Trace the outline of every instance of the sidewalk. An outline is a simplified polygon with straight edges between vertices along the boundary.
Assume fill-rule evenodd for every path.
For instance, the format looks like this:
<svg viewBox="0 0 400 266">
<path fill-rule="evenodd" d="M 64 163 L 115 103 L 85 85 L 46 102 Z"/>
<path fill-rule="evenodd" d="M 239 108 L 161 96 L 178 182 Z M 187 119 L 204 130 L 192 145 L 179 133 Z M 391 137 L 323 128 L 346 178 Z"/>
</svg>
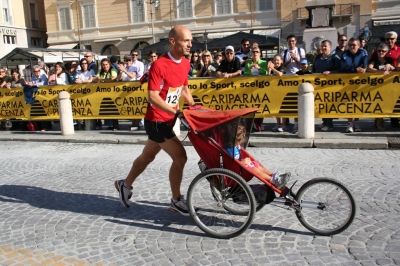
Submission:
<svg viewBox="0 0 400 266">
<path fill-rule="evenodd" d="M 312 148 L 339 149 L 379 149 L 400 148 L 400 128 L 391 127 L 389 119 L 386 119 L 385 126 L 386 130 L 381 132 L 374 128 L 374 119 L 360 119 L 360 125 L 362 132 L 346 133 L 347 119 L 338 119 L 334 120 L 334 129 L 329 132 L 322 132 L 316 126 L 315 139 L 299 139 L 297 135 L 289 132 L 274 133 L 270 130 L 275 126 L 275 119 L 267 117 L 264 121 L 264 131 L 253 133 L 250 138 L 251 145 L 257 147 L 284 148 Z M 105 130 L 106 126 L 101 130 L 77 130 L 74 135 L 66 136 L 62 136 L 60 130 L 59 123 L 53 123 L 53 130 L 45 132 L 17 131 L 4 130 L 6 131 L 0 131 L 0 141 L 25 141 L 48 142 L 89 143 L 128 144 L 143 144 L 147 141 L 147 136 L 144 130 L 134 131 L 130 131 L 130 121 L 126 120 L 120 120 L 120 129 L 117 131 Z M 180 138 L 184 145 L 191 145 L 190 141 L 186 138 L 187 132 L 183 127 L 181 133 Z M 315 119 L 315 125 L 321 124 L 321 119 Z"/>
</svg>

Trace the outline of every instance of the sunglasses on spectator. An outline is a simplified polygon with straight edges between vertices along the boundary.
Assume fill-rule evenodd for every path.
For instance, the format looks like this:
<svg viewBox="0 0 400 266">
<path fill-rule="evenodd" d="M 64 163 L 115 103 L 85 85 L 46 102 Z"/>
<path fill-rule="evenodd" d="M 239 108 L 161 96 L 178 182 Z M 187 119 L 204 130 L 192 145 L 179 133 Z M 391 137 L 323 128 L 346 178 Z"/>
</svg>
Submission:
<svg viewBox="0 0 400 266">
<path fill-rule="evenodd" d="M 32 72 L 40 72 L 40 70 L 35 70 Z M 0 73 L 1 73 L 1 72 L 0 71 Z"/>
<path fill-rule="evenodd" d="M 124 59 L 124 61 L 132 61 L 132 59 Z"/>
<path fill-rule="evenodd" d="M 248 43 L 245 44 L 243 44 L 243 46 L 247 46 L 246 47 L 251 45 Z"/>
<path fill-rule="evenodd" d="M 377 50 L 377 52 L 384 53 L 388 52 L 385 50 Z"/>
<path fill-rule="evenodd" d="M 347 39 L 340 39 L 340 41 L 347 41 Z"/>
<path fill-rule="evenodd" d="M 204 57 L 210 57 L 210 54 L 203 54 L 205 55 L 201 55 Z"/>
<path fill-rule="evenodd" d="M 80 64 L 84 65 L 85 64 L 89 64 L 87 62 L 83 62 Z"/>
<path fill-rule="evenodd" d="M 252 53 L 260 53 L 260 51 L 252 51 Z"/>
<path fill-rule="evenodd" d="M 290 40 L 287 42 L 296 42 L 296 40 Z"/>
<path fill-rule="evenodd" d="M 86 58 L 91 57 L 93 56 L 89 55 L 85 55 L 84 57 Z"/>
<path fill-rule="evenodd" d="M 132 54 L 132 56 L 138 56 L 138 54 Z"/>
<path fill-rule="evenodd" d="M 353 47 L 354 47 L 358 44 L 348 44 L 348 46 Z"/>
<path fill-rule="evenodd" d="M 392 41 L 396 39 L 394 38 L 385 38 L 385 40 L 392 40 Z"/>
<path fill-rule="evenodd" d="M 198 57 L 198 55 L 196 54 L 194 55 L 192 56 L 194 57 Z"/>
</svg>

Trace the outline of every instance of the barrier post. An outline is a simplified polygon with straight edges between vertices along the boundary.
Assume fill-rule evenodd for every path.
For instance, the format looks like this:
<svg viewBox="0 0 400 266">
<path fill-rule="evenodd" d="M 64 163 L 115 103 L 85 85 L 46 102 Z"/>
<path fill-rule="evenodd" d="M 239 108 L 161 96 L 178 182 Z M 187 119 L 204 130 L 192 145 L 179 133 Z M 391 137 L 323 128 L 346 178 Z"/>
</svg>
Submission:
<svg viewBox="0 0 400 266">
<path fill-rule="evenodd" d="M 175 126 L 174 124 L 173 130 L 178 138 L 180 135 L 180 127 L 181 121 L 180 123 L 180 118 L 177 118 L 176 121 Z"/>
<path fill-rule="evenodd" d="M 70 98 L 70 94 L 66 91 L 61 91 L 58 96 L 59 100 L 59 114 L 60 120 L 61 134 L 64 135 L 69 135 L 74 134 L 73 116 L 72 113 L 72 106 Z"/>
<path fill-rule="evenodd" d="M 309 139 L 314 138 L 315 134 L 315 127 L 314 122 L 315 124 L 314 101 L 314 88 L 311 84 L 306 82 L 301 84 L 298 89 L 298 94 L 299 92 L 298 99 L 298 137 L 304 139 Z"/>
</svg>

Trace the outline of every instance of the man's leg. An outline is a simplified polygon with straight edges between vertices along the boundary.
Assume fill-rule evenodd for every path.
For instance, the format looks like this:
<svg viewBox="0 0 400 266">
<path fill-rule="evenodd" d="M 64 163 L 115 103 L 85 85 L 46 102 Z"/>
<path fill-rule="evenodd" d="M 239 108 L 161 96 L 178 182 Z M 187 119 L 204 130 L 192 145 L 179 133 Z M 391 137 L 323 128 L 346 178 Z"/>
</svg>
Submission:
<svg viewBox="0 0 400 266">
<path fill-rule="evenodd" d="M 181 194 L 180 191 L 180 187 L 183 175 L 183 171 L 185 164 L 187 160 L 186 152 L 183 146 L 176 136 L 170 139 L 166 139 L 164 143 L 159 143 L 160 147 L 171 157 L 173 161 L 170 169 L 169 176 L 172 194 L 172 198 L 176 200 L 180 198 Z"/>
<path fill-rule="evenodd" d="M 126 186 L 130 187 L 138 176 L 145 170 L 150 163 L 154 160 L 156 155 L 158 154 L 161 149 L 160 144 L 148 139 L 142 152 L 135 160 L 127 177 L 125 181 L 126 185 Z"/>
<path fill-rule="evenodd" d="M 132 184 L 135 180 L 146 168 L 154 159 L 156 155 L 157 155 L 161 148 L 160 148 L 159 144 L 151 140 L 147 140 L 144 148 L 140 156 L 136 158 L 126 179 L 124 180 L 118 180 L 114 182 L 115 187 L 119 192 L 119 197 L 122 204 L 126 207 L 130 207 L 129 202 L 132 192 L 131 193 L 132 188 Z"/>
</svg>

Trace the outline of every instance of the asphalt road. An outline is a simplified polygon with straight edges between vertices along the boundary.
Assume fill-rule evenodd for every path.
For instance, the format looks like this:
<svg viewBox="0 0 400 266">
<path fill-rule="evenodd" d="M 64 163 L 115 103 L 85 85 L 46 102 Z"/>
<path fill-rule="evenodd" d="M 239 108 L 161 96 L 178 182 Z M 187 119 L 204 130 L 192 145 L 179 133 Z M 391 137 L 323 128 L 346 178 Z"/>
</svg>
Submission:
<svg viewBox="0 0 400 266">
<path fill-rule="evenodd" d="M 1 145 L 0 162 L 0 265 L 184 265 L 400 265 L 400 207 L 399 162 L 400 150 L 374 150 L 262 148 L 249 148 L 256 158 L 273 170 L 292 171 L 292 180 L 299 180 L 295 190 L 303 183 L 311 178 L 324 176 L 338 179 L 350 188 L 358 204 L 357 215 L 352 225 L 341 234 L 330 237 L 315 236 L 301 225 L 293 212 L 270 205 L 258 212 L 251 227 L 242 235 L 233 239 L 221 240 L 208 237 L 199 229 L 191 219 L 169 211 L 170 192 L 167 174 L 171 161 L 165 153 L 160 153 L 156 159 L 134 184 L 133 203 L 130 208 L 121 207 L 113 180 L 124 178 L 129 170 L 133 160 L 141 152 L 142 145 L 87 144 L 3 141 Z M 199 173 L 197 166 L 198 157 L 192 147 L 186 147 L 188 159 L 181 191 L 186 192 L 191 180 Z"/>
</svg>

